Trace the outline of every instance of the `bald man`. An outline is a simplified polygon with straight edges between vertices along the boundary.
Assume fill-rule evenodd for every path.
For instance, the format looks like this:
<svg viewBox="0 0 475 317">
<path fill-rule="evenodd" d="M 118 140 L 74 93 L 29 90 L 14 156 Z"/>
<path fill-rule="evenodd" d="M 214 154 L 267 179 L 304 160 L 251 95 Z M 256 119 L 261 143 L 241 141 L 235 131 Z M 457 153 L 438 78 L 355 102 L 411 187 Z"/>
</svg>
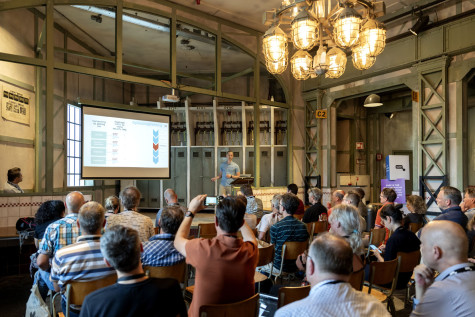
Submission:
<svg viewBox="0 0 475 317">
<path fill-rule="evenodd" d="M 442 316 L 473 316 L 475 312 L 475 266 L 469 263 L 467 257 L 468 241 L 464 231 L 460 225 L 451 221 L 442 220 L 431 222 L 422 229 L 421 242 L 421 249 L 423 264 L 418 265 L 414 270 L 416 285 L 416 298 L 414 298 L 414 309 L 411 316 L 429 316 L 433 317 Z M 435 271 L 441 273 L 434 279 Z"/>
<path fill-rule="evenodd" d="M 165 190 L 164 195 L 164 199 L 167 204 L 167 206 L 179 206 L 182 211 L 184 216 L 187 210 L 185 206 L 180 206 L 177 195 L 173 189 L 169 188 Z M 162 210 L 161 208 L 157 213 L 155 223 L 155 227 L 160 228 L 159 221 L 161 216 Z"/>
</svg>

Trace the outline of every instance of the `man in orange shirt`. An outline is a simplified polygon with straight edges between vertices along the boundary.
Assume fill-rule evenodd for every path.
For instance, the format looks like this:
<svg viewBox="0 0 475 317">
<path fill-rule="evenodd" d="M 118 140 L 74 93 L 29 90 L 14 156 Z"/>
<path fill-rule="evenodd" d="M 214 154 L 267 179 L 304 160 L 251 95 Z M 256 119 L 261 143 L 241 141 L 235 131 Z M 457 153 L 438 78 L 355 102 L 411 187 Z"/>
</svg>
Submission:
<svg viewBox="0 0 475 317">
<path fill-rule="evenodd" d="M 383 188 L 383 189 L 380 195 L 380 201 L 383 205 L 378 211 L 376 216 L 375 223 L 375 228 L 385 228 L 386 230 L 386 234 L 384 244 L 385 244 L 389 237 L 389 231 L 382 223 L 380 214 L 384 206 L 388 204 L 394 204 L 395 199 L 396 201 L 397 195 L 393 188 Z"/>
<path fill-rule="evenodd" d="M 206 195 L 199 195 L 191 201 L 184 219 L 176 235 L 174 243 L 176 249 L 186 257 L 186 262 L 196 268 L 195 288 L 193 294 L 193 298 L 189 311 L 189 316 L 198 317 L 200 306 L 208 304 L 224 304 L 237 302 L 252 297 L 254 293 L 254 274 L 258 259 L 258 249 L 256 237 L 244 220 L 246 206 L 241 200 L 231 197 L 227 197 L 220 201 L 216 208 L 215 223 L 217 235 L 214 239 L 187 239 L 193 218 L 196 213 L 204 208 L 203 203 Z M 238 238 L 237 233 L 240 229 L 243 239 Z"/>
</svg>

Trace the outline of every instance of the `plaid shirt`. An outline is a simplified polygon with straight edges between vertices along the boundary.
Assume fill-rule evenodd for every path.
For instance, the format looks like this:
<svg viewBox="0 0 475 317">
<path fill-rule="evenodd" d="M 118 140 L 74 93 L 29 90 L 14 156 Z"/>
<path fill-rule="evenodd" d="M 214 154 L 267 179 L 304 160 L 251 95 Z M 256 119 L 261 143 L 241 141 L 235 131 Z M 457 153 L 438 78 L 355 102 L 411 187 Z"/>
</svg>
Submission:
<svg viewBox="0 0 475 317">
<path fill-rule="evenodd" d="M 150 241 L 143 243 L 142 264 L 145 266 L 155 266 L 153 267 L 171 266 L 179 263 L 185 260 L 185 257 L 176 250 L 173 244 L 175 235 L 166 233 L 162 234 L 158 234 L 150 238 Z"/>
<path fill-rule="evenodd" d="M 78 214 L 76 213 L 72 213 L 67 215 L 67 216 L 52 223 L 47 227 L 42 241 L 40 243 L 38 252 L 41 254 L 45 254 L 52 258 L 56 252 L 56 251 L 65 246 L 75 243 L 78 236 L 80 236 L 80 230 L 77 224 Z"/>
</svg>

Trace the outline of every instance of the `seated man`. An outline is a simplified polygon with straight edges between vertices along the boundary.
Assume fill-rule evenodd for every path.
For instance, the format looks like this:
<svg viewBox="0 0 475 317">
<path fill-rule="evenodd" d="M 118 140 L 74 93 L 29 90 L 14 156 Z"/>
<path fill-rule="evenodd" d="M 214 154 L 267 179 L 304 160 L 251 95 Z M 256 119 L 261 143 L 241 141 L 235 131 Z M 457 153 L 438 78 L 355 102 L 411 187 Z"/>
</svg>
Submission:
<svg viewBox="0 0 475 317">
<path fill-rule="evenodd" d="M 195 287 L 192 301 L 189 311 L 189 316 L 198 317 L 200 306 L 208 304 L 223 304 L 241 301 L 254 295 L 254 275 L 258 259 L 258 250 L 257 241 L 253 233 L 244 221 L 245 207 L 244 203 L 239 199 L 231 197 L 227 197 L 220 201 L 216 207 L 215 223 L 217 235 L 214 239 L 187 239 L 193 218 L 198 211 L 204 209 L 203 202 L 207 195 L 199 195 L 190 202 L 189 208 L 175 238 L 175 247 L 186 259 L 187 263 L 195 267 L 196 271 Z M 243 237 L 243 241 L 236 235 L 239 229 Z"/>
<path fill-rule="evenodd" d="M 263 205 L 262 200 L 253 196 L 253 193 L 251 185 L 245 184 L 240 187 L 240 189 L 241 193 L 245 196 L 247 200 L 246 211 L 247 214 L 252 214 L 256 216 L 258 218 L 262 218 L 263 212 Z"/>
<path fill-rule="evenodd" d="M 98 202 L 88 202 L 81 207 L 78 218 L 78 227 L 81 228 L 81 235 L 77 238 L 77 242 L 62 248 L 56 252 L 52 264 L 51 277 L 56 291 L 64 293 L 66 288 L 66 284 L 71 281 L 84 281 L 100 279 L 104 277 L 115 273 L 115 271 L 104 263 L 104 258 L 100 250 L 100 244 L 101 230 L 105 224 L 105 209 Z M 70 316 L 79 316 L 79 309 L 70 307 Z M 63 312 L 66 312 L 66 297 L 63 295 L 61 303 Z"/>
<path fill-rule="evenodd" d="M 16 168 L 9 169 L 7 173 L 7 180 L 4 186 L 4 193 L 24 193 L 24 191 L 20 188 L 19 183 L 22 182 L 23 178 L 22 176 L 21 169 L 17 167 L 14 167 Z"/>
<path fill-rule="evenodd" d="M 327 221 L 328 217 L 327 213 L 327 209 L 322 205 L 321 201 L 323 196 L 322 192 L 319 188 L 315 187 L 308 190 L 309 202 L 313 205 L 306 209 L 302 221 L 305 223 L 320 221 Z"/>
<path fill-rule="evenodd" d="M 423 264 L 418 265 L 414 271 L 416 286 L 416 296 L 414 300 L 414 309 L 411 316 L 429 316 L 433 317 L 444 316 L 473 316 L 475 311 L 475 266 L 469 263 L 467 258 L 468 242 L 463 228 L 455 222 L 441 220 L 429 222 L 422 230 L 421 239 L 421 251 Z M 435 271 L 441 273 L 434 279 Z"/>
<path fill-rule="evenodd" d="M 295 213 L 295 214 L 299 215 L 303 215 L 305 210 L 304 204 L 302 200 L 297 196 L 298 192 L 298 187 L 297 185 L 292 183 L 287 186 L 287 193 L 291 193 L 295 195 L 297 198 L 299 202 L 299 205 Z"/>
<path fill-rule="evenodd" d="M 436 201 L 438 206 L 443 212 L 433 220 L 448 220 L 460 224 L 465 230 L 468 222 L 467 216 L 463 212 L 460 206 L 459 206 L 462 201 L 462 196 L 460 191 L 456 188 L 449 186 L 443 186 L 440 190 L 437 196 Z"/>
<path fill-rule="evenodd" d="M 272 226 L 279 221 L 283 219 L 283 217 L 281 213 L 280 212 L 280 201 L 282 196 L 277 194 L 275 195 L 274 195 L 271 202 L 272 212 L 272 213 L 264 215 L 259 223 L 257 227 L 258 233 L 258 239 L 261 240 L 265 240 L 266 234 L 267 232 L 270 228 Z"/>
<path fill-rule="evenodd" d="M 119 197 L 124 208 L 124 211 L 118 214 L 109 216 L 106 223 L 106 228 L 107 230 L 113 226 L 120 224 L 134 229 L 138 232 L 142 242 L 146 242 L 155 234 L 153 222 L 150 218 L 137 212 L 137 209 L 140 201 L 141 195 L 140 191 L 135 187 L 131 186 L 126 188 L 121 192 Z"/>
<path fill-rule="evenodd" d="M 179 206 L 183 213 L 183 215 L 186 211 L 186 207 L 179 204 L 177 195 L 173 189 L 169 188 L 167 189 L 166 189 L 163 195 L 164 195 L 164 199 L 167 204 L 167 206 Z M 163 209 L 160 209 L 157 213 L 155 223 L 155 227 L 159 228 L 159 222 L 161 214 Z"/>
<path fill-rule="evenodd" d="M 184 218 L 184 214 L 179 206 L 167 206 L 163 208 L 159 221 L 160 233 L 152 237 L 151 237 L 149 241 L 143 244 L 142 263 L 145 266 L 152 266 L 157 267 L 174 265 L 184 261 L 185 259 L 175 248 L 173 244 L 174 243 L 175 235 L 180 225 Z"/>
<path fill-rule="evenodd" d="M 275 255 L 273 265 L 274 266 L 273 270 L 278 272 L 280 269 L 282 258 L 281 256 L 283 244 L 289 241 L 295 241 L 299 242 L 308 240 L 309 235 L 305 224 L 293 217 L 293 215 L 299 207 L 299 199 L 293 194 L 287 193 L 282 196 L 280 204 L 280 210 L 284 218 L 280 221 L 270 228 L 271 243 L 275 245 Z M 284 263 L 283 270 L 287 272 L 297 271 L 295 260 Z"/>
<path fill-rule="evenodd" d="M 148 278 L 144 273 L 140 259 L 141 245 L 140 239 L 136 230 L 120 225 L 109 228 L 102 237 L 100 243 L 101 250 L 107 265 L 112 267 L 116 270 L 118 279 L 116 284 L 94 291 L 85 298 L 81 311 L 81 317 L 100 317 L 119 316 L 124 317 L 147 316 L 186 316 L 186 308 L 179 284 L 176 280 L 167 278 Z"/>
<path fill-rule="evenodd" d="M 309 248 L 309 253 L 306 265 L 307 278 L 312 286 L 309 296 L 305 298 L 282 307 L 275 314 L 276 317 L 294 316 L 360 316 L 365 317 L 372 316 L 376 317 L 383 316 L 390 316 L 384 305 L 371 295 L 357 291 L 348 283 L 352 269 L 353 252 L 350 245 L 344 238 L 327 233 L 317 236 Z"/>
<path fill-rule="evenodd" d="M 342 202 L 349 205 L 353 206 L 358 209 L 359 203 L 360 205 L 361 200 L 360 196 L 355 192 L 351 191 L 349 191 L 344 197 Z M 358 231 L 362 232 L 366 231 L 367 224 L 365 219 L 363 217 L 359 211 L 360 226 L 360 230 Z"/>
</svg>

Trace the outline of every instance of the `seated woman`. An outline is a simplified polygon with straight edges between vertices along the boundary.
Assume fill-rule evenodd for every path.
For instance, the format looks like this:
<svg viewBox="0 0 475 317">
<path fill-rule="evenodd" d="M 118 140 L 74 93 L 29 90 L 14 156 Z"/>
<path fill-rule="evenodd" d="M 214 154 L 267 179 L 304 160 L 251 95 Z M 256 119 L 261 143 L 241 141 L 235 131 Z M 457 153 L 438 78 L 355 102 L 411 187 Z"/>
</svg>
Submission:
<svg viewBox="0 0 475 317">
<path fill-rule="evenodd" d="M 63 202 L 59 200 L 50 200 L 45 202 L 40 206 L 35 215 L 35 222 L 36 224 L 34 237 L 35 245 L 38 249 L 39 242 L 43 237 L 46 229 L 51 223 L 64 217 L 65 210 L 65 206 Z"/>
<path fill-rule="evenodd" d="M 382 251 L 384 252 L 384 258 L 377 250 L 373 250 L 373 253 L 379 262 L 390 261 L 396 259 L 398 252 L 412 252 L 420 249 L 420 241 L 415 234 L 402 226 L 402 219 L 403 213 L 401 209 L 403 205 L 385 205 L 381 212 L 381 219 L 385 227 L 389 229 L 392 233 L 385 246 Z M 396 289 L 405 288 L 413 272 L 408 272 L 406 273 L 400 273 L 398 279 Z"/>
<path fill-rule="evenodd" d="M 411 212 L 406 216 L 404 217 L 403 222 L 405 228 L 409 230 L 409 223 L 425 223 L 425 219 L 424 215 L 426 215 L 427 207 L 422 197 L 417 195 L 411 195 L 407 197 L 407 209 Z"/>
<path fill-rule="evenodd" d="M 284 218 L 283 217 L 279 209 L 280 201 L 282 196 L 277 194 L 272 197 L 271 204 L 272 212 L 269 214 L 264 215 L 258 225 L 257 224 L 258 238 L 260 240 L 265 240 L 266 234 L 272 225 L 273 225 Z"/>
</svg>

